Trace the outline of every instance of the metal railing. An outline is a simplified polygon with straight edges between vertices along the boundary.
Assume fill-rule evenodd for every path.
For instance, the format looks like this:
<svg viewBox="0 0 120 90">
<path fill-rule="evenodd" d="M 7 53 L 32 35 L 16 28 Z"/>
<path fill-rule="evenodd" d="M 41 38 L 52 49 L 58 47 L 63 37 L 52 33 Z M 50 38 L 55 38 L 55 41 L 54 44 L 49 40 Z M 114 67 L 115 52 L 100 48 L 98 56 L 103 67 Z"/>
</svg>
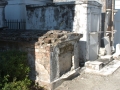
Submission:
<svg viewBox="0 0 120 90">
<path fill-rule="evenodd" d="M 4 22 L 4 26 L 8 28 L 6 29 L 13 29 L 14 31 L 14 29 L 18 30 L 22 29 L 26 29 L 26 24 L 25 20 L 19 20 L 21 21 L 17 20 L 7 20 Z"/>
</svg>

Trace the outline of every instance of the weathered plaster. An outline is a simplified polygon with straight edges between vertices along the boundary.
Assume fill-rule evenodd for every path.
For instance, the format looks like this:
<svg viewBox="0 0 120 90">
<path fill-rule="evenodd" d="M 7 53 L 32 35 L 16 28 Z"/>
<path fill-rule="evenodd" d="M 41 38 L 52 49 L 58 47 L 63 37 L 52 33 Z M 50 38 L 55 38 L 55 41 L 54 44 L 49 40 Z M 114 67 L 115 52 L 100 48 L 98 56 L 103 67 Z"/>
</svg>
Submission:
<svg viewBox="0 0 120 90">
<path fill-rule="evenodd" d="M 73 5 L 61 6 L 56 5 L 52 5 L 50 6 L 34 7 L 33 8 L 27 7 L 27 13 L 26 28 L 29 29 L 33 29 L 46 30 L 50 30 L 54 29 L 59 30 L 72 30 L 72 26 L 74 25 L 72 25 L 74 14 L 74 7 Z"/>
<path fill-rule="evenodd" d="M 43 6 L 37 5 L 29 5 L 26 7 L 27 13 L 26 25 L 27 29 L 31 29 L 46 30 L 50 30 L 54 29 L 59 30 L 64 30 L 73 31 L 77 33 L 82 33 L 83 35 L 83 36 L 80 41 L 80 59 L 84 61 L 89 60 L 93 60 L 97 59 L 99 44 L 99 31 L 101 30 L 100 25 L 101 27 L 101 4 L 97 3 L 99 2 L 91 1 L 77 1 L 73 2 L 57 2 L 53 4 Z M 92 53 L 94 52 L 93 56 L 92 57 L 90 53 Z M 94 34 L 91 32 L 95 32 Z M 96 43 L 91 43 L 94 42 Z M 95 45 L 95 49 L 94 47 Z M 95 34 L 97 35 L 94 35 Z M 94 39 L 95 38 L 97 39 Z"/>
</svg>

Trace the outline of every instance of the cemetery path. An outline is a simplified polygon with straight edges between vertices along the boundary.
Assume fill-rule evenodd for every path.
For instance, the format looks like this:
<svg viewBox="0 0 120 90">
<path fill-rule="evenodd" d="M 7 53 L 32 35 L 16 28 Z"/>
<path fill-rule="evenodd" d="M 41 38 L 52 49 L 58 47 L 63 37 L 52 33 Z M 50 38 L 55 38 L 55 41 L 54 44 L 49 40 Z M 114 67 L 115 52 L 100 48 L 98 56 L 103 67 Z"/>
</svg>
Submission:
<svg viewBox="0 0 120 90">
<path fill-rule="evenodd" d="M 84 71 L 81 72 L 80 75 L 71 80 L 66 80 L 57 88 L 54 90 L 120 90 L 120 68 L 119 68 L 111 75 L 107 76 L 103 76 L 91 74 L 84 73 Z"/>
</svg>

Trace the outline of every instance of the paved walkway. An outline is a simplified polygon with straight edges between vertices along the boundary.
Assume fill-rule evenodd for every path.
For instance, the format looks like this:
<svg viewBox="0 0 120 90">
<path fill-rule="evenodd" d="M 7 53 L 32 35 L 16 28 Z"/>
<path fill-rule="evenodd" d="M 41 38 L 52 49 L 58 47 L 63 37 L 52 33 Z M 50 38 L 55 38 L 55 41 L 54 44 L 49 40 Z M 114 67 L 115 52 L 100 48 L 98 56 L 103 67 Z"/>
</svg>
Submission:
<svg viewBox="0 0 120 90">
<path fill-rule="evenodd" d="M 75 78 L 71 80 L 67 80 L 64 82 L 57 88 L 54 90 L 120 90 L 120 68 L 118 68 L 113 74 L 108 76 L 104 76 L 93 74 L 88 74 L 84 73 L 84 71 L 81 72 L 80 75 Z"/>
</svg>

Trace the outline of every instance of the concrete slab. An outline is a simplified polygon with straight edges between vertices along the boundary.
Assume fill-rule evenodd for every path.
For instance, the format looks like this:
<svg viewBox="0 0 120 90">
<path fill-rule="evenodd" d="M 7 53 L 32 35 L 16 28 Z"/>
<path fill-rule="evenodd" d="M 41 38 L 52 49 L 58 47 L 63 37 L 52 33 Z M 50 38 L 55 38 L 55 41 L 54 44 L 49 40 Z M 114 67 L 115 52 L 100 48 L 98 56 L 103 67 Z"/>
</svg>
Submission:
<svg viewBox="0 0 120 90">
<path fill-rule="evenodd" d="M 113 56 L 111 55 L 106 55 L 104 56 L 100 56 L 100 57 L 97 61 L 103 62 L 103 64 L 104 66 L 111 62 L 113 60 Z"/>
<path fill-rule="evenodd" d="M 120 55 L 116 53 L 115 53 L 112 55 L 114 60 L 117 60 L 115 59 L 120 60 Z"/>
<path fill-rule="evenodd" d="M 85 73 L 88 73 L 102 75 L 106 76 L 110 75 L 116 71 L 120 66 L 120 61 L 118 60 L 114 60 L 110 62 L 110 63 L 100 70 L 94 70 L 87 68 L 85 69 Z"/>
<path fill-rule="evenodd" d="M 112 59 L 112 55 L 106 55 L 104 56 L 100 56 L 101 59 L 110 59 L 108 60 Z"/>
<path fill-rule="evenodd" d="M 88 61 L 85 63 L 85 67 L 92 70 L 99 70 L 103 68 L 103 63 L 98 61 Z"/>
</svg>

